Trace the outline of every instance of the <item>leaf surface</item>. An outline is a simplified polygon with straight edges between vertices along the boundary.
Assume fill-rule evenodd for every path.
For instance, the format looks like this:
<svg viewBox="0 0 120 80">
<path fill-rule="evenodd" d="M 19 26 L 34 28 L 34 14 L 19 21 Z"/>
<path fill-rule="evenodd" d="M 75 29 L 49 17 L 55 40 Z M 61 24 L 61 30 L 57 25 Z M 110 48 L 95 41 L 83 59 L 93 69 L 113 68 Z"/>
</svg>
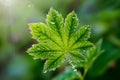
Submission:
<svg viewBox="0 0 120 80">
<path fill-rule="evenodd" d="M 46 59 L 45 65 L 44 66 L 44 70 L 45 72 L 49 71 L 54 70 L 60 66 L 65 61 L 69 61 L 67 62 L 71 64 L 72 61 L 72 65 L 77 66 L 75 65 L 82 61 L 85 62 L 86 60 L 84 54 L 83 56 L 83 52 L 87 52 L 89 50 L 94 46 L 93 43 L 89 42 L 88 39 L 90 36 L 90 26 L 85 26 L 78 28 L 79 23 L 78 19 L 74 11 L 68 14 L 66 18 L 64 19 L 61 14 L 52 8 L 51 8 L 47 16 L 46 23 L 47 24 L 41 23 L 32 23 L 28 26 L 30 26 L 31 33 L 34 39 L 35 39 L 40 43 L 36 44 L 29 49 L 28 50 L 27 52 L 32 56 L 35 58 L 40 59 Z"/>
</svg>

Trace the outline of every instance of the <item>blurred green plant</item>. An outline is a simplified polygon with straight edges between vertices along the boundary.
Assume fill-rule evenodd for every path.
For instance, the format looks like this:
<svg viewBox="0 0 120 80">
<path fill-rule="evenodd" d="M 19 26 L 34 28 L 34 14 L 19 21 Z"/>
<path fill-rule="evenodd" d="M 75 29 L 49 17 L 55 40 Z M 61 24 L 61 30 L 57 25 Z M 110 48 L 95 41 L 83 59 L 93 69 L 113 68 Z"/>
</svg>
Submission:
<svg viewBox="0 0 120 80">
<path fill-rule="evenodd" d="M 32 34 L 34 39 L 35 39 L 39 42 L 38 44 L 34 44 L 32 47 L 27 50 L 28 53 L 36 59 L 46 59 L 46 61 L 44 67 L 44 72 L 54 70 L 65 62 L 68 62 L 72 67 L 80 80 L 84 80 L 85 77 L 88 71 L 92 64 L 98 56 L 102 53 L 100 49 L 102 41 L 101 39 L 96 45 L 97 47 L 94 46 L 93 43 L 89 42 L 88 39 L 89 37 L 90 39 L 90 26 L 85 26 L 78 28 L 79 22 L 76 15 L 74 11 L 68 14 L 65 20 L 65 24 L 64 21 L 64 20 L 61 14 L 60 14 L 55 10 L 52 8 L 51 8 L 47 16 L 47 20 L 46 21 L 47 25 L 46 25 L 43 23 L 33 23 L 29 24 L 31 30 L 31 34 Z M 79 70 L 76 68 L 80 68 L 79 67 L 84 69 L 84 71 L 83 73 Z M 72 76 L 71 78 L 73 78 Z"/>
<path fill-rule="evenodd" d="M 78 18 L 80 18 L 80 25 L 89 24 L 92 26 L 92 34 L 90 39 L 89 40 L 93 42 L 97 42 L 100 38 L 103 38 L 103 44 L 101 47 L 105 52 L 99 56 L 94 60 L 92 65 L 89 69 L 85 78 L 85 80 L 120 80 L 119 78 L 120 70 L 120 41 L 120 14 L 120 0 L 115 0 L 117 1 L 111 0 L 26 0 L 22 1 L 18 0 L 0 0 L 0 79 L 5 80 L 1 77 L 9 78 L 8 79 L 12 80 L 16 80 L 16 76 L 17 80 L 19 80 L 18 78 L 20 78 L 20 80 L 49 80 L 55 76 L 60 73 L 62 73 L 61 70 L 62 69 L 64 65 L 62 66 L 58 69 L 54 71 L 49 72 L 45 74 L 41 72 L 43 68 L 43 64 L 44 60 L 33 60 L 32 61 L 37 63 L 37 65 L 33 63 L 32 65 L 30 61 L 20 61 L 26 59 L 31 59 L 31 56 L 27 57 L 25 52 L 26 50 L 31 44 L 36 43 L 34 40 L 31 40 L 28 28 L 26 24 L 32 22 L 44 21 L 46 13 L 52 5 L 52 7 L 53 7 L 60 12 L 61 12 L 64 17 L 72 10 L 76 10 L 74 11 L 77 12 Z M 26 62 L 25 65 L 27 64 L 31 64 L 31 66 L 26 66 L 28 70 L 23 70 L 21 74 L 25 74 L 24 76 L 19 74 L 18 76 L 15 75 L 19 73 L 18 71 L 19 69 L 20 68 L 25 66 L 21 65 L 22 62 Z M 21 60 L 15 60 L 18 59 L 19 58 L 19 55 Z M 32 67 L 34 69 L 28 69 L 30 68 L 28 67 Z M 10 72 L 15 72 L 13 71 L 17 72 L 14 74 Z M 15 64 L 14 65 L 14 60 L 17 63 Z M 26 79 L 27 76 L 30 79 Z M 9 67 L 13 67 L 14 68 L 9 68 Z M 2 77 L 1 73 L 3 73 Z M 12 5 L 8 5 L 11 4 L 12 2 Z"/>
</svg>

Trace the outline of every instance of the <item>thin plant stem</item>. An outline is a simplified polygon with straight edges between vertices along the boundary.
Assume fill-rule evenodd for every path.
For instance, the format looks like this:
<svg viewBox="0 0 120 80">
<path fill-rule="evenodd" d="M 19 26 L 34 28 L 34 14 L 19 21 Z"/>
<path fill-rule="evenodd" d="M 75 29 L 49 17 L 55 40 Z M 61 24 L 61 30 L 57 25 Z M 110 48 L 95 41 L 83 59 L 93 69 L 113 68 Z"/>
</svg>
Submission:
<svg viewBox="0 0 120 80">
<path fill-rule="evenodd" d="M 84 80 L 82 75 L 81 72 L 80 72 L 76 70 L 76 72 L 80 80 Z"/>
<path fill-rule="evenodd" d="M 80 80 L 84 80 L 85 77 L 89 68 L 90 67 L 85 67 L 84 70 L 84 72 L 82 76 L 81 72 L 76 71 L 78 76 Z"/>
</svg>

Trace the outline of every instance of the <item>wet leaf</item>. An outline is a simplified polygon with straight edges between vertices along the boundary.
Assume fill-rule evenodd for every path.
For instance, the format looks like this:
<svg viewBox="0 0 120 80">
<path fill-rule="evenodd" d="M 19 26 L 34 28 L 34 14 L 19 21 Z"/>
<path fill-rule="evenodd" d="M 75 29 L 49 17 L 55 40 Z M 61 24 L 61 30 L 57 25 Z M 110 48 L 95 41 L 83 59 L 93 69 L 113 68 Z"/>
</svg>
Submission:
<svg viewBox="0 0 120 80">
<path fill-rule="evenodd" d="M 31 33 L 34 39 L 35 39 L 39 42 L 38 44 L 34 44 L 31 48 L 29 48 L 27 52 L 36 59 L 46 59 L 45 65 L 44 66 L 44 70 L 45 72 L 49 71 L 54 70 L 61 65 L 65 61 L 69 61 L 67 62 L 75 66 L 76 66 L 76 60 L 78 65 L 82 60 L 84 62 L 86 60 L 83 54 L 82 53 L 83 51 L 86 52 L 91 49 L 94 45 L 90 42 L 89 43 L 88 39 L 90 36 L 90 26 L 84 26 L 79 29 L 78 25 L 79 22 L 77 17 L 74 11 L 68 14 L 66 18 L 64 23 L 64 17 L 63 19 L 62 15 L 52 8 L 51 8 L 47 16 L 46 23 L 47 24 L 41 23 L 33 23 L 29 24 L 31 31 Z"/>
</svg>

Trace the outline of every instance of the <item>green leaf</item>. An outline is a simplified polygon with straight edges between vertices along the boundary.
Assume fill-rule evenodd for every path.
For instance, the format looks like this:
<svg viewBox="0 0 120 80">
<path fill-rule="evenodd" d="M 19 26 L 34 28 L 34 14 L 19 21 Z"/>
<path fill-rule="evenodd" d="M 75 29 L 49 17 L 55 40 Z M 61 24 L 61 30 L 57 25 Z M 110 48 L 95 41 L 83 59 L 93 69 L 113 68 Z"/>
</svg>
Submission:
<svg viewBox="0 0 120 80">
<path fill-rule="evenodd" d="M 65 59 L 65 55 L 64 55 L 60 53 L 57 53 L 61 55 L 58 55 L 54 56 L 50 58 L 48 58 L 50 59 L 46 61 L 44 68 L 44 72 L 50 71 L 51 70 L 55 70 L 56 68 L 57 67 L 58 67 L 63 63 Z"/>
<path fill-rule="evenodd" d="M 52 8 L 51 8 L 47 16 L 46 22 L 49 27 L 53 30 L 55 31 L 55 33 L 59 35 L 62 40 L 61 29 L 63 26 L 63 19 L 62 15 L 57 12 L 57 11 Z"/>
<path fill-rule="evenodd" d="M 87 68 L 85 67 L 89 68 L 97 58 L 103 51 L 101 51 L 101 49 L 102 39 L 100 39 L 96 44 L 96 46 L 95 46 L 89 50 L 89 51 L 85 53 L 84 57 L 85 57 L 87 61 L 85 62 L 80 62 L 82 63 L 78 66 L 83 67 Z M 91 43 L 90 43 L 91 45 L 93 44 Z"/>
<path fill-rule="evenodd" d="M 72 66 L 73 68 L 78 67 L 76 66 L 82 62 L 85 62 L 85 57 L 81 54 L 79 53 L 81 52 L 71 52 L 71 53 L 67 55 L 67 59 Z"/>
<path fill-rule="evenodd" d="M 110 63 L 115 61 L 119 59 L 120 57 L 120 52 L 119 54 L 120 50 L 114 50 L 111 52 L 105 52 L 98 57 L 94 62 L 88 73 L 89 73 L 90 76 L 96 77 L 101 75 L 105 73 L 106 70 L 110 67 Z"/>
<path fill-rule="evenodd" d="M 88 41 L 85 41 L 77 43 L 71 47 L 73 47 L 73 50 L 78 50 L 83 51 L 91 49 L 91 47 L 95 46 L 93 45 L 94 44 Z"/>
<path fill-rule="evenodd" d="M 55 35 L 52 30 L 51 31 L 49 27 L 48 27 L 43 23 L 33 23 L 29 24 L 31 32 L 31 33 L 33 36 L 33 38 L 37 40 L 41 43 L 47 43 L 51 45 L 55 45 L 56 47 L 59 46 L 60 48 L 60 42 L 58 36 Z M 58 44 L 58 42 L 59 42 L 59 43 Z"/>
<path fill-rule="evenodd" d="M 96 47 L 92 48 L 88 53 L 86 53 L 87 56 L 86 57 L 87 59 L 86 66 L 88 66 L 94 62 L 97 58 L 103 51 L 101 50 L 102 40 L 101 38 L 96 44 Z"/>
<path fill-rule="evenodd" d="M 79 43 L 79 42 L 88 40 L 90 37 L 91 32 L 89 31 L 91 30 L 90 26 L 83 26 L 85 27 L 81 27 L 75 34 L 74 38 L 75 38 L 73 42 L 72 46 L 77 43 Z"/>
<path fill-rule="evenodd" d="M 69 66 L 68 65 L 65 69 L 65 71 L 55 77 L 53 80 L 76 80 L 76 79 L 78 76 L 76 72 Z"/>
<path fill-rule="evenodd" d="M 78 23 L 79 23 L 78 19 L 74 11 L 70 13 L 69 13 L 66 18 L 65 20 L 65 24 L 64 25 L 66 29 L 66 31 L 68 35 L 67 34 L 68 40 L 68 42 L 71 36 L 76 30 L 77 26 L 78 28 Z"/>
<path fill-rule="evenodd" d="M 68 14 L 65 20 L 65 23 L 63 22 L 64 20 L 62 16 L 62 15 L 52 8 L 51 8 L 47 16 L 47 17 L 46 21 L 47 25 L 43 23 L 32 23 L 29 25 L 31 30 L 31 33 L 34 39 L 35 39 L 40 43 L 36 44 L 29 49 L 28 50 L 27 52 L 32 56 L 35 58 L 40 59 L 46 59 L 46 61 L 44 67 L 44 71 L 50 71 L 54 69 L 55 69 L 61 65 L 62 65 L 63 61 L 68 61 L 71 65 L 70 61 L 72 61 L 72 65 L 76 66 L 76 60 L 78 64 L 81 61 L 85 62 L 86 60 L 83 54 L 83 51 L 86 52 L 91 49 L 94 45 L 91 42 L 87 41 L 90 36 L 90 27 L 88 26 L 81 27 L 78 31 L 77 29 L 78 29 L 79 22 L 77 17 L 75 13 L 76 12 L 72 12 Z"/>
<path fill-rule="evenodd" d="M 60 30 L 63 26 L 63 19 L 62 15 L 57 12 L 57 11 L 52 8 L 51 8 L 47 16 L 46 22 L 48 26 L 52 28 L 53 30 L 60 31 Z"/>
<path fill-rule="evenodd" d="M 102 47 L 105 46 L 105 48 L 109 48 L 107 49 L 105 49 L 104 53 L 102 49 L 102 52 L 100 47 L 101 45 L 101 40 L 95 45 L 97 45 L 96 56 L 97 54 L 96 58 L 97 57 L 93 63 L 93 64 L 90 69 L 88 73 L 90 76 L 96 77 L 101 75 L 105 73 L 106 70 L 110 67 L 110 63 L 115 61 L 119 59 L 120 57 L 120 50 L 117 49 L 113 47 L 114 46 L 107 41 L 106 43 L 105 40 L 103 45 L 102 43 Z M 114 51 L 111 51 L 112 50 Z"/>
<path fill-rule="evenodd" d="M 34 56 L 34 59 L 40 59 L 38 58 L 44 59 L 54 56 L 56 52 L 58 52 L 60 51 L 54 48 L 53 50 L 52 47 L 47 46 L 49 45 L 43 44 L 33 44 L 35 45 L 31 45 L 33 46 L 27 50 L 29 51 L 26 51 L 30 54 L 28 55 Z"/>
</svg>

